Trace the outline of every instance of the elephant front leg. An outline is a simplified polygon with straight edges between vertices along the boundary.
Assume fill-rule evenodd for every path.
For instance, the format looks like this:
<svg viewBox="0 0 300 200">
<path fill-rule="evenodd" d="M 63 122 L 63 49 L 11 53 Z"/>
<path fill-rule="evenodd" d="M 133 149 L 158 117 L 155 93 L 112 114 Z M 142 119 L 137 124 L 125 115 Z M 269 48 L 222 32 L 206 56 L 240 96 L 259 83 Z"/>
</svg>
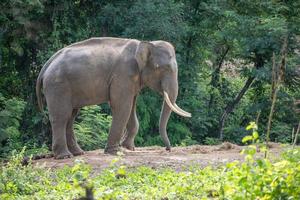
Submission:
<svg viewBox="0 0 300 200">
<path fill-rule="evenodd" d="M 137 133 L 138 133 L 139 125 L 138 119 L 136 113 L 136 97 L 135 97 L 133 102 L 133 106 L 131 112 L 129 120 L 126 127 L 125 136 L 123 142 L 122 140 L 122 145 L 123 147 L 133 151 L 135 150 L 134 139 Z"/>
<path fill-rule="evenodd" d="M 104 153 L 113 154 L 115 155 L 119 150 L 120 152 L 120 141 L 123 134 L 125 130 L 126 125 L 129 119 L 132 106 L 132 98 L 129 99 L 124 101 L 124 100 L 120 103 L 119 103 L 112 105 L 112 116 L 113 114 L 112 124 L 109 133 L 108 141 L 104 151 Z"/>
</svg>

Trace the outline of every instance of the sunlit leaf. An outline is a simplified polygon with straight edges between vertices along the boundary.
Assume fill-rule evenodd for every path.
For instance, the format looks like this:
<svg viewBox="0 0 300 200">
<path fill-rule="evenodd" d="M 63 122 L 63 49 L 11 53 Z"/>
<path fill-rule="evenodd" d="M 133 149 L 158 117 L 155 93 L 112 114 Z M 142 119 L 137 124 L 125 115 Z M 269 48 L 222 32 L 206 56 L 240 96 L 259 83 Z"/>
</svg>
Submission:
<svg viewBox="0 0 300 200">
<path fill-rule="evenodd" d="M 253 139 L 253 137 L 248 135 L 246 136 L 242 139 L 242 142 L 245 143 Z"/>
</svg>

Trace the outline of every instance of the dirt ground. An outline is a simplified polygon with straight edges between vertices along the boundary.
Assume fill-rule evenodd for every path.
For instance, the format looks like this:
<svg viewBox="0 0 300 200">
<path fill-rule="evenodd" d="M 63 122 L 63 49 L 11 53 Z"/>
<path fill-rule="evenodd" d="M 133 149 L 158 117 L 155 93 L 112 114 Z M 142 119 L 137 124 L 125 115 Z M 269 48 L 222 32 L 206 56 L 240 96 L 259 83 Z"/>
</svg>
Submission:
<svg viewBox="0 0 300 200">
<path fill-rule="evenodd" d="M 124 155 L 122 155 L 116 164 L 119 165 L 125 165 L 128 167 L 135 167 L 145 165 L 154 168 L 170 167 L 176 169 L 181 169 L 190 166 L 197 166 L 204 167 L 209 165 L 214 166 L 237 160 L 243 161 L 244 155 L 239 154 L 244 147 L 239 146 L 229 143 L 223 143 L 223 144 L 214 146 L 198 145 L 183 147 L 173 147 L 171 152 L 167 152 L 163 147 L 148 147 L 138 148 L 134 151 L 124 151 Z M 85 152 L 84 155 L 62 160 L 56 160 L 52 158 L 46 158 L 33 161 L 34 164 L 44 164 L 48 167 L 53 168 L 58 168 L 67 165 L 73 166 L 76 159 L 82 160 L 92 166 L 94 170 L 101 170 L 109 167 L 114 159 L 120 157 L 118 156 L 108 155 L 103 153 L 103 149 Z M 273 143 L 270 146 L 270 157 L 276 157 L 281 152 L 282 148 L 279 144 Z M 257 155 L 262 157 L 262 152 Z"/>
</svg>

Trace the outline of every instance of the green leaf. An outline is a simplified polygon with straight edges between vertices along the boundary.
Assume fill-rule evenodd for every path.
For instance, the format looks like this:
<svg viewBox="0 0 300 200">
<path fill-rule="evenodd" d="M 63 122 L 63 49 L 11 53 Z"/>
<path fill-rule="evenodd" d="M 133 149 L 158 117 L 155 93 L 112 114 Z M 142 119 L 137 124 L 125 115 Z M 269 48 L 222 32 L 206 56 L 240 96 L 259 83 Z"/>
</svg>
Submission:
<svg viewBox="0 0 300 200">
<path fill-rule="evenodd" d="M 122 175 L 126 175 L 126 167 L 124 166 L 119 166 L 121 167 L 117 170 L 117 174 Z"/>
<path fill-rule="evenodd" d="M 254 131 L 252 135 L 255 140 L 258 139 L 259 136 L 257 131 Z"/>
<path fill-rule="evenodd" d="M 245 136 L 242 140 L 243 143 L 247 143 L 246 142 L 253 139 L 253 137 L 248 135 L 249 136 Z"/>
<path fill-rule="evenodd" d="M 255 130 L 258 128 L 255 122 L 250 122 L 250 123 L 246 128 L 246 130 L 256 129 Z"/>
</svg>

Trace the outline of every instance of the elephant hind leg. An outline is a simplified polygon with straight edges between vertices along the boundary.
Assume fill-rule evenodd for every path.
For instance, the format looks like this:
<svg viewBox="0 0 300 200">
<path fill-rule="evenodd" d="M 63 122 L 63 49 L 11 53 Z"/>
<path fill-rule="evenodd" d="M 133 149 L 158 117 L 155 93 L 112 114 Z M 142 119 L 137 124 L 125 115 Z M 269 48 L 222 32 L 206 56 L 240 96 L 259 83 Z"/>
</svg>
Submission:
<svg viewBox="0 0 300 200">
<path fill-rule="evenodd" d="M 68 149 L 67 145 L 66 136 L 66 130 L 68 119 L 67 117 L 62 115 L 63 114 L 58 115 L 51 113 L 51 109 L 49 109 L 50 119 L 51 124 L 52 128 L 52 150 L 54 154 L 54 158 L 57 159 L 62 159 L 72 157 L 72 155 Z"/>
<path fill-rule="evenodd" d="M 63 97 L 59 92 L 61 91 L 56 88 L 56 90 L 48 90 L 45 95 L 46 97 L 48 108 L 50 121 L 52 129 L 52 150 L 54 154 L 54 158 L 57 159 L 62 159 L 72 157 L 72 155 L 67 146 L 66 130 L 68 121 L 72 114 L 72 109 L 70 101 L 70 95 L 66 93 Z"/>
<path fill-rule="evenodd" d="M 74 156 L 83 155 L 84 153 L 84 152 L 80 147 L 77 142 L 76 137 L 74 133 L 73 125 L 76 117 L 79 111 L 79 109 L 73 109 L 72 114 L 68 121 L 66 130 L 67 144 L 69 150 Z"/>
</svg>

